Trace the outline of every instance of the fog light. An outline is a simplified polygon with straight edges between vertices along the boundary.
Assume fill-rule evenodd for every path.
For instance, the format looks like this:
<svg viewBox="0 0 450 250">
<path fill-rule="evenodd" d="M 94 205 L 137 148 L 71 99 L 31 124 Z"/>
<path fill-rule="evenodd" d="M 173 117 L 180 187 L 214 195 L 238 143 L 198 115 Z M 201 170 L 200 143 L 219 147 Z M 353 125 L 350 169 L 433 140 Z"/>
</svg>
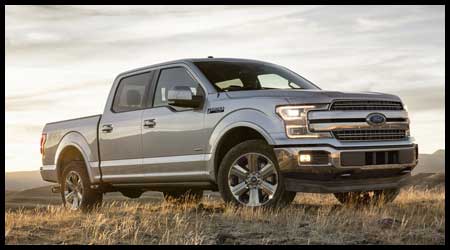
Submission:
<svg viewBox="0 0 450 250">
<path fill-rule="evenodd" d="M 330 152 L 322 150 L 303 150 L 298 152 L 298 156 L 297 158 L 299 167 L 300 166 L 330 166 L 331 164 Z"/>
<path fill-rule="evenodd" d="M 311 155 L 309 154 L 300 154 L 299 157 L 299 161 L 303 163 L 307 162 L 311 162 Z"/>
</svg>

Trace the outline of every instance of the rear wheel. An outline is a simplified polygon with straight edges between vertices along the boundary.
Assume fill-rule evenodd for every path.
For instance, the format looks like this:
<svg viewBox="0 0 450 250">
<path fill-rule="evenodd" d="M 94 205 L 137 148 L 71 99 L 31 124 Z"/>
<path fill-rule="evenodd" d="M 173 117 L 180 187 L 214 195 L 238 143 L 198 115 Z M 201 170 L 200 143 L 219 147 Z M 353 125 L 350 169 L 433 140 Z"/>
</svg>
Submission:
<svg viewBox="0 0 450 250">
<path fill-rule="evenodd" d="M 379 190 L 363 192 L 354 192 L 334 193 L 334 195 L 339 202 L 343 204 L 355 204 L 359 205 L 368 204 L 384 204 L 388 203 L 393 202 L 399 193 L 401 189 L 386 189 L 382 190 Z"/>
<path fill-rule="evenodd" d="M 91 188 L 91 184 L 86 170 L 83 162 L 79 161 L 72 161 L 65 167 L 61 177 L 61 194 L 64 206 L 72 210 L 77 210 L 88 211 L 97 206 L 101 205 L 103 196 L 103 194 L 99 191 Z"/>
<path fill-rule="evenodd" d="M 251 207 L 273 207 L 286 205 L 292 201 L 295 197 L 295 193 L 285 191 L 283 179 L 280 173 L 275 155 L 272 148 L 264 140 L 251 140 L 240 143 L 227 152 L 220 165 L 218 176 L 218 182 L 219 190 L 225 202 L 230 202 L 236 205 L 241 205 Z"/>
</svg>

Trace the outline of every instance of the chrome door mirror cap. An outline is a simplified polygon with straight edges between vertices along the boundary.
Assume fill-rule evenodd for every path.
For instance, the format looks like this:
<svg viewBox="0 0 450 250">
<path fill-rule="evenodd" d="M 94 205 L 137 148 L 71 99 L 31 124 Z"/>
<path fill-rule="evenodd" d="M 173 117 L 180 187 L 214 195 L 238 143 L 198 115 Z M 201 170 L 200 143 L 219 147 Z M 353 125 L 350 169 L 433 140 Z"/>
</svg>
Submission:
<svg viewBox="0 0 450 250">
<path fill-rule="evenodd" d="M 201 106 L 203 102 L 203 96 L 199 95 L 194 95 L 192 92 L 191 88 L 187 86 L 176 86 L 174 87 L 168 91 L 168 104 L 173 106 L 184 107 L 197 108 Z"/>
</svg>

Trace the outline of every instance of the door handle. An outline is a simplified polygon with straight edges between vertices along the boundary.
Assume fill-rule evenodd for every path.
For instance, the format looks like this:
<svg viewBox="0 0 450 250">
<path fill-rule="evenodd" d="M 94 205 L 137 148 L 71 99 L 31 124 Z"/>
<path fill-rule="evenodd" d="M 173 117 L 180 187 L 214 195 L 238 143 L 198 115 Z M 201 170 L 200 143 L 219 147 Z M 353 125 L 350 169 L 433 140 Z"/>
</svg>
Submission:
<svg viewBox="0 0 450 250">
<path fill-rule="evenodd" d="M 146 119 L 148 120 L 144 120 L 144 127 L 147 128 L 153 128 L 156 124 L 155 119 Z"/>
<path fill-rule="evenodd" d="M 102 132 L 106 133 L 110 133 L 113 129 L 113 128 L 112 124 L 104 124 L 106 125 L 102 125 Z"/>
</svg>

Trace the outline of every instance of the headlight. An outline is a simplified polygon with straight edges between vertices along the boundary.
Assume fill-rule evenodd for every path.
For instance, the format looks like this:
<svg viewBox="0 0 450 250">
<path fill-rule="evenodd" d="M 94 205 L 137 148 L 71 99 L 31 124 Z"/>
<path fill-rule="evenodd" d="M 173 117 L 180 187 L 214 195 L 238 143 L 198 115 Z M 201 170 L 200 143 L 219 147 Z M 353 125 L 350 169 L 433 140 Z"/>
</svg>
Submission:
<svg viewBox="0 0 450 250">
<path fill-rule="evenodd" d="M 408 109 L 407 105 L 403 103 L 403 107 L 405 111 L 408 111 Z"/>
<path fill-rule="evenodd" d="M 280 106 L 276 108 L 276 113 L 284 120 L 286 131 L 287 136 L 290 138 L 330 138 L 331 136 L 330 132 L 321 133 L 310 133 L 308 129 L 307 116 L 307 112 L 311 110 L 323 109 L 327 109 L 328 105 L 327 104 L 323 105 L 310 105 L 288 106 Z"/>
<path fill-rule="evenodd" d="M 316 106 L 309 105 L 307 106 L 281 106 L 276 108 L 276 112 L 286 121 L 299 120 L 305 119 L 306 121 L 306 112 L 311 109 L 315 108 Z"/>
<path fill-rule="evenodd" d="M 411 136 L 409 124 L 410 121 L 408 116 L 407 120 L 408 124 L 408 128 L 406 129 L 405 134 L 406 137 L 410 137 Z M 408 113 L 408 108 L 406 104 L 402 102 L 403 109 Z"/>
</svg>

